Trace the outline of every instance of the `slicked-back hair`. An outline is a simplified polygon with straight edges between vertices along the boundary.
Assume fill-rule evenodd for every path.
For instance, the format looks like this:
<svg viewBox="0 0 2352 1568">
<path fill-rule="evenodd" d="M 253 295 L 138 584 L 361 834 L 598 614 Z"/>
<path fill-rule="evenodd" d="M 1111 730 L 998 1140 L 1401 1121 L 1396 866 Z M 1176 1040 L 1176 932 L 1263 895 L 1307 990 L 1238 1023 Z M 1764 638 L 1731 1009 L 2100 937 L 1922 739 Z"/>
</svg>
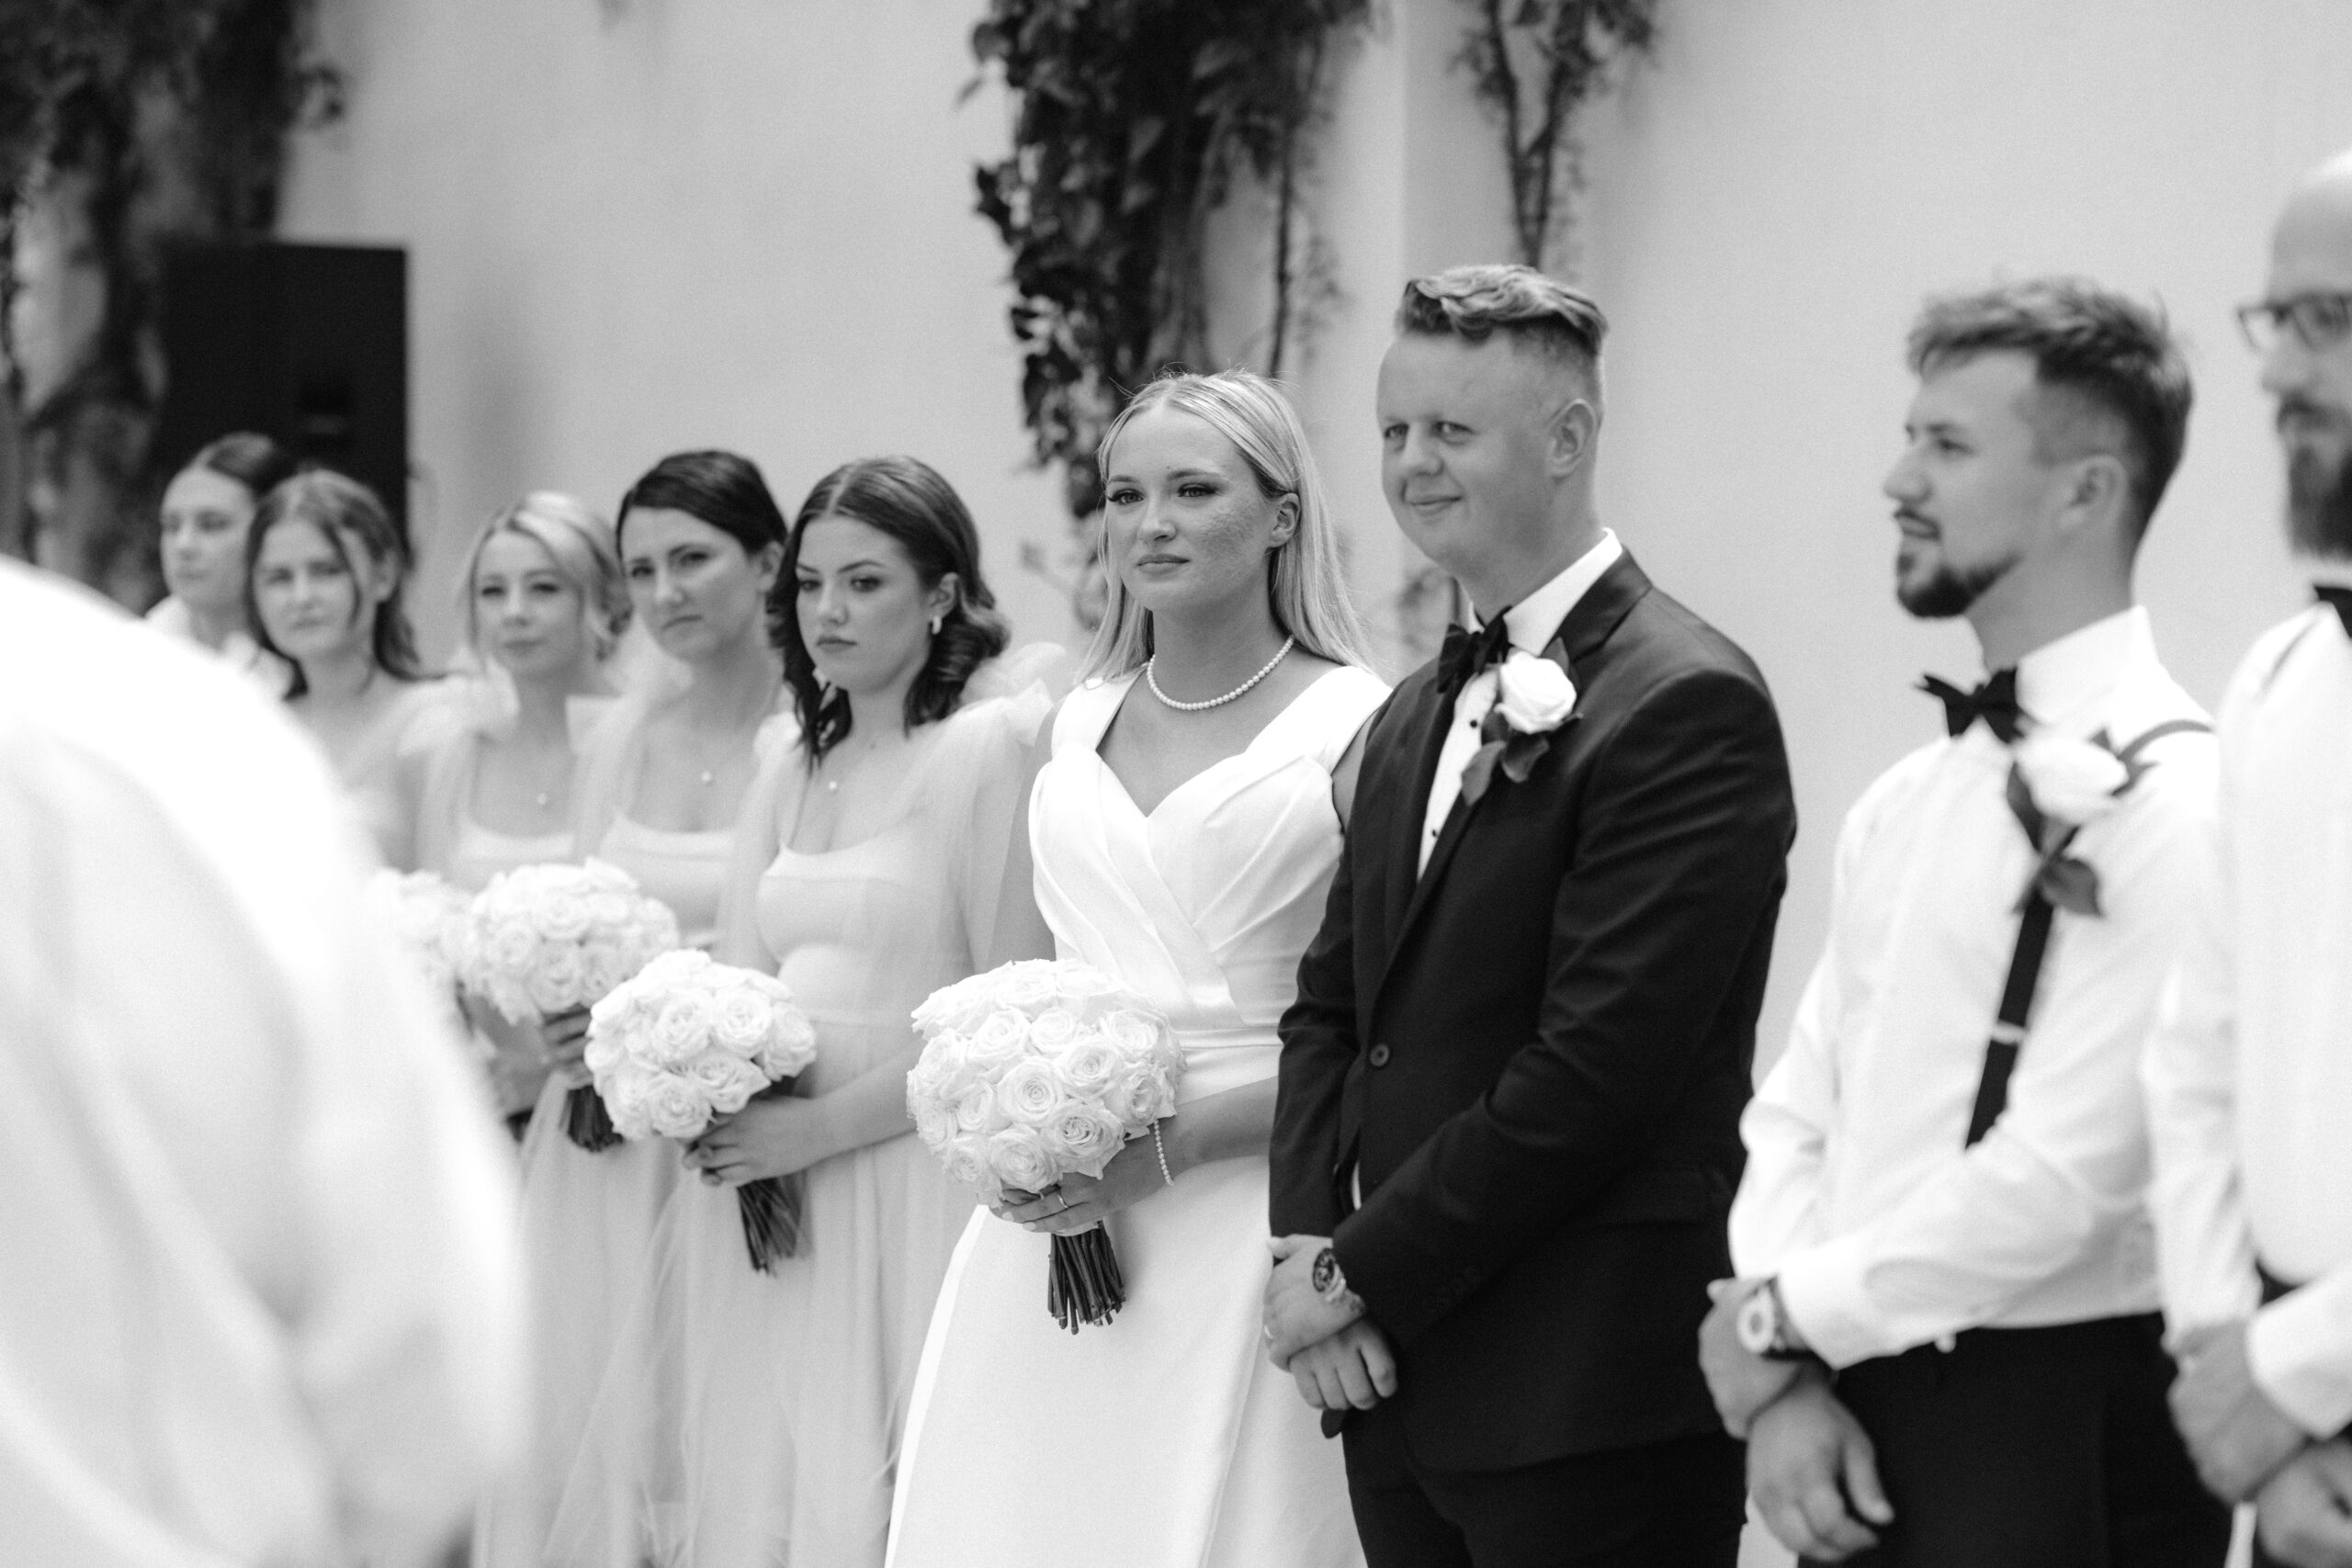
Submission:
<svg viewBox="0 0 2352 1568">
<path fill-rule="evenodd" d="M 1394 322 L 1398 333 L 1451 336 L 1476 344 L 1500 332 L 1520 345 L 1579 369 L 1598 388 L 1599 364 L 1609 321 L 1597 301 L 1579 289 L 1525 265 L 1489 264 L 1459 266 L 1410 280 L 1406 286 Z"/>
<path fill-rule="evenodd" d="M 752 558 L 770 545 L 782 546 L 787 531 L 786 522 L 755 462 L 724 449 L 674 453 L 660 460 L 625 492 L 615 513 L 616 547 L 620 548 L 632 510 L 669 510 L 682 513 L 729 535 Z"/>
<path fill-rule="evenodd" d="M 864 524 L 888 536 L 903 549 L 923 589 L 933 589 L 952 572 L 958 585 L 955 601 L 944 614 L 922 665 L 904 695 L 903 725 L 909 731 L 954 713 L 975 670 L 1006 648 L 1011 629 L 981 572 L 979 533 L 964 502 L 943 475 L 915 457 L 895 455 L 852 461 L 820 478 L 798 511 L 787 540 L 783 566 L 766 603 L 770 641 L 780 650 L 804 739 L 803 753 L 810 770 L 850 733 L 853 716 L 847 694 L 822 684 L 799 628 L 797 566 L 808 526 L 836 516 Z"/>
<path fill-rule="evenodd" d="M 2193 393 L 2189 372 L 2160 307 L 2146 306 L 2079 277 L 2050 276 L 1939 296 L 1928 301 L 1908 337 L 1907 362 L 1919 377 L 1988 352 L 2019 352 L 2034 362 L 2039 407 L 2029 415 L 2035 429 L 2038 455 L 2047 461 L 2097 448 L 2088 426 L 2104 415 L 2123 435 L 2120 457 L 2129 477 L 2134 537 L 2143 536 L 2183 454 Z"/>
<path fill-rule="evenodd" d="M 299 461 L 278 443 L 266 434 L 251 432 L 232 432 L 208 444 L 190 458 L 183 469 L 200 468 L 224 476 L 243 485 L 255 502 L 299 470 Z"/>
</svg>

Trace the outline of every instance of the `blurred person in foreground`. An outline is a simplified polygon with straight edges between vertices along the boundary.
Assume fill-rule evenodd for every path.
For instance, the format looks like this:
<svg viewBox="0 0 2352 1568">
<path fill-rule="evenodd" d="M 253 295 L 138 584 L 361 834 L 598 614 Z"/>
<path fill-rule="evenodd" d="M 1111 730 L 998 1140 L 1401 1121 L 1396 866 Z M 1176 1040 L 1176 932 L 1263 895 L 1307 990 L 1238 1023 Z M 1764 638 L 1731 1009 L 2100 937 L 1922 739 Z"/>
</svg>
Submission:
<svg viewBox="0 0 2352 1568">
<path fill-rule="evenodd" d="M 87 1568 L 418 1564 L 438 1562 L 455 1540 L 480 1478 L 507 1445 L 518 1395 L 518 1282 L 511 1258 L 512 1188 L 485 1106 L 390 940 L 363 911 L 361 835 L 313 746 L 245 679 L 68 586 L 3 562 L 0 569 L 0 1536 L 7 1561 Z"/>
<path fill-rule="evenodd" d="M 2164 1349 L 2144 1193 L 2149 1164 L 2138 1064 L 2184 924 L 2191 844 L 2211 818 L 2214 747 L 2203 714 L 2165 671 L 2131 584 L 2135 554 L 2181 453 L 2192 393 L 2188 371 L 2160 316 L 2080 280 L 2048 278 L 1933 300 L 1912 331 L 1908 359 L 1920 382 L 1885 489 L 1900 533 L 1895 596 L 1915 617 L 1966 617 L 1988 675 L 1972 693 L 1929 678 L 1947 732 L 1883 773 L 1849 814 L 1838 843 L 1829 932 L 1781 1057 L 1743 1118 L 1749 1160 L 1730 1224 L 1738 1280 L 1720 1284 L 1701 1350 L 1726 1427 L 1747 1438 L 1750 1491 L 1773 1534 L 1808 1559 L 1915 1568 L 2220 1568 L 2229 1541 L 2229 1515 L 2199 1485 L 2164 1404 L 2174 1369 Z"/>
<path fill-rule="evenodd" d="M 2203 841 L 2189 904 L 2194 917 L 2169 1001 L 2144 1065 L 2155 1160 L 2154 1212 L 2165 1309 L 2184 1371 L 2171 1396 L 2176 1416 L 2207 1483 L 2222 1496 L 2257 1503 L 2257 1562 L 2352 1565 L 2352 152 L 2312 172 L 2295 192 L 2276 227 L 2267 295 L 2240 316 L 2257 349 L 2287 457 L 2290 539 L 2315 590 L 2315 603 L 2262 636 L 2241 666 L 2221 708 L 2220 822 Z"/>
</svg>

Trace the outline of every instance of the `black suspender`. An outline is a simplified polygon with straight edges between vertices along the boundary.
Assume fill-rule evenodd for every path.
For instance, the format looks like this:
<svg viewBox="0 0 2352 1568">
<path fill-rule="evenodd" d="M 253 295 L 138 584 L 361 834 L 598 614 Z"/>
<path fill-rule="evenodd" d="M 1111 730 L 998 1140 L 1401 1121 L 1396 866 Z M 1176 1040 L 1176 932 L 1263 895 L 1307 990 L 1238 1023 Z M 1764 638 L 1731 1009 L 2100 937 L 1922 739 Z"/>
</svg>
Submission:
<svg viewBox="0 0 2352 1568">
<path fill-rule="evenodd" d="M 2028 1021 L 2048 947 L 2054 913 L 2053 907 L 2036 886 L 2027 897 L 1998 1010 L 1986 1048 L 1965 1142 L 1970 1146 L 1984 1138 L 2006 1109 L 2009 1079 L 2026 1036 Z M 2152 743 L 2174 734 L 2210 731 L 2211 726 L 2199 720 L 2177 719 L 2156 725 L 2135 739 L 2117 755 L 2128 769 Z"/>
</svg>

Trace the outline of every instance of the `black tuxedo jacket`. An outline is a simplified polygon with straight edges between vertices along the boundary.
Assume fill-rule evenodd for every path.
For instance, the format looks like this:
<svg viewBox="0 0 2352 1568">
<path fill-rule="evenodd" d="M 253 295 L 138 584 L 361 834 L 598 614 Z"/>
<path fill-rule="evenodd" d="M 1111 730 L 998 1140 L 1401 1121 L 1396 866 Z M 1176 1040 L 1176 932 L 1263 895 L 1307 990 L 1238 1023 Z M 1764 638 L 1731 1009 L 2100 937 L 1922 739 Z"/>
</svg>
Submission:
<svg viewBox="0 0 2352 1568">
<path fill-rule="evenodd" d="M 1760 673 L 1738 648 L 1654 586 L 1627 555 L 1598 579 L 1559 628 L 1579 699 L 1523 784 L 1497 773 L 1478 802 L 1456 805 L 1422 874 L 1416 866 L 1434 767 L 1453 709 L 1431 663 L 1408 676 L 1371 724 L 1346 842 L 1319 933 L 1301 962 L 1298 998 L 1285 1015 L 1271 1171 L 1273 1234 L 1330 1235 L 1346 1278 L 1399 1356 L 1398 1411 L 1413 1457 L 1434 1469 L 1491 1471 L 1719 1429 L 1695 1357 L 1707 1281 L 1731 1273 L 1724 1221 L 1745 1162 L 1736 1122 L 1749 1094 L 1753 1040 L 1795 816 L 1778 718 Z M 1363 1206 L 1352 1212 L 1348 1179 L 1360 1165 Z"/>
</svg>

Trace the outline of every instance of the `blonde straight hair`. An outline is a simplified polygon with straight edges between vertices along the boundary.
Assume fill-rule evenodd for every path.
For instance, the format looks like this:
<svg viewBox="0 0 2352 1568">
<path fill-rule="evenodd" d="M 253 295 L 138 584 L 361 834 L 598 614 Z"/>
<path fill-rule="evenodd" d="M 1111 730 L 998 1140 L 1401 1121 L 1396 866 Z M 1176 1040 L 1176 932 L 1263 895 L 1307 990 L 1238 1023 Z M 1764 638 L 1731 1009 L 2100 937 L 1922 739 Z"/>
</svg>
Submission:
<svg viewBox="0 0 2352 1568">
<path fill-rule="evenodd" d="M 1309 652 L 1344 666 L 1369 667 L 1363 629 L 1347 592 L 1336 526 L 1303 426 L 1291 404 L 1270 381 L 1244 368 L 1207 375 L 1178 373 L 1163 376 L 1142 389 L 1111 424 L 1098 449 L 1098 470 L 1108 477 L 1112 449 L 1129 422 L 1147 410 L 1166 406 L 1198 418 L 1231 442 L 1250 465 L 1261 494 L 1271 500 L 1291 495 L 1298 503 L 1298 525 L 1290 540 L 1270 553 L 1267 581 L 1269 606 L 1278 628 Z M 1150 615 L 1125 589 L 1108 555 L 1107 509 L 1098 525 L 1106 581 L 1106 613 L 1087 651 L 1080 680 L 1114 679 L 1140 667 L 1153 652 Z"/>
</svg>

